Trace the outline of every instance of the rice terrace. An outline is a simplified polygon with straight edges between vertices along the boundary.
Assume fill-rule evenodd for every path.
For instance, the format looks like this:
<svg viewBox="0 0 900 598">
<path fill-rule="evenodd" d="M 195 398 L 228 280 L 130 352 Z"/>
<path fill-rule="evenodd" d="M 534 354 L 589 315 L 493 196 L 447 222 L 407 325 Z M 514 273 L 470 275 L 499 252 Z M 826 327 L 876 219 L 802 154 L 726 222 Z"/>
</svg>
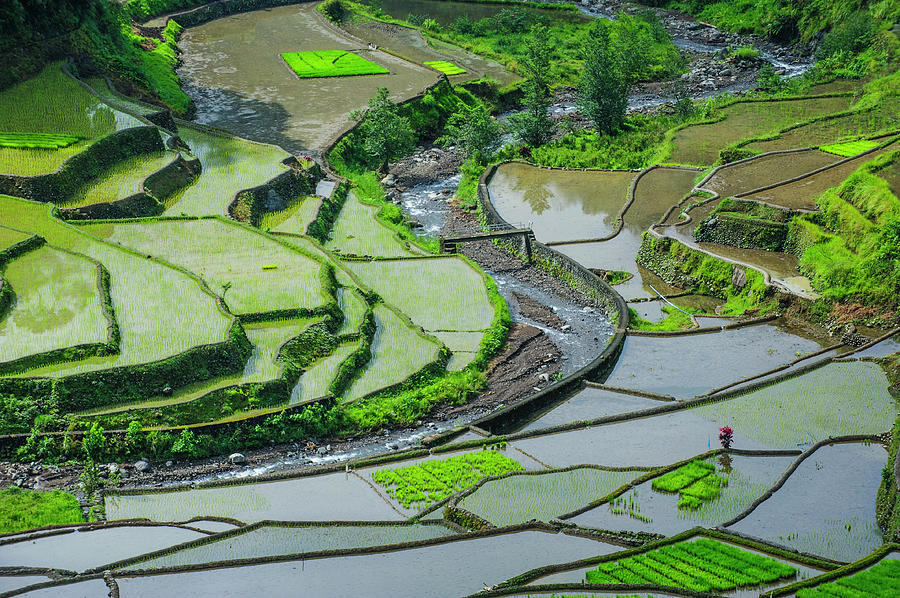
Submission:
<svg viewBox="0 0 900 598">
<path fill-rule="evenodd" d="M 900 595 L 900 8 L 896 0 L 581 0 L 577 2 L 509 0 L 7 0 L 0 9 L 0 597 L 312 596 L 709 598 L 716 597 L 875 598 Z"/>
</svg>

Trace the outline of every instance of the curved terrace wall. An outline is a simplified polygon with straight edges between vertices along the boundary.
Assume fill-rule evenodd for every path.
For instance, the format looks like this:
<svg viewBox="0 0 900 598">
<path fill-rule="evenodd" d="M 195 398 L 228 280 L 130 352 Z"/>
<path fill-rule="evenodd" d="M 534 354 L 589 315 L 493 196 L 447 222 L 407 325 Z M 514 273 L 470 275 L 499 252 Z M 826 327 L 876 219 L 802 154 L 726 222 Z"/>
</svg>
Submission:
<svg viewBox="0 0 900 598">
<path fill-rule="evenodd" d="M 600 379 L 612 369 L 622 348 L 629 320 L 629 312 L 625 301 L 610 285 L 573 259 L 535 240 L 531 245 L 533 259 L 537 266 L 566 282 L 595 301 L 616 324 L 616 331 L 603 351 L 588 364 L 539 392 L 475 421 L 472 425 L 490 431 L 505 429 L 528 418 L 532 414 L 578 389 L 584 379 Z M 481 213 L 485 224 L 494 228 L 514 228 L 496 210 L 490 200 L 488 186 L 499 165 L 492 165 L 484 173 L 478 183 L 477 196 Z M 513 251 L 524 254 L 524 247 L 513 247 Z"/>
<path fill-rule="evenodd" d="M 64 162 L 56 172 L 42 175 L 26 175 L 0 174 L 0 193 L 39 202 L 60 203 L 73 194 L 75 190 L 99 175 L 101 171 L 124 159 L 165 149 L 158 128 L 148 125 L 121 130 L 102 138 Z"/>
</svg>

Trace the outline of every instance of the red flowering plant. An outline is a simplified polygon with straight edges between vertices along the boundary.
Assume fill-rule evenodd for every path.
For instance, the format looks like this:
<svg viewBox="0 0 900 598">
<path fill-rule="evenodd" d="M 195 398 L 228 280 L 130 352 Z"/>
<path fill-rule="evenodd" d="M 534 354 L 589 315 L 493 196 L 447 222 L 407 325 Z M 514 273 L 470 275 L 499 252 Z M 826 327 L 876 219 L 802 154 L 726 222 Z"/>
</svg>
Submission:
<svg viewBox="0 0 900 598">
<path fill-rule="evenodd" d="M 726 425 L 719 429 L 719 440 L 723 448 L 729 449 L 733 441 L 733 430 L 730 426 Z"/>
</svg>

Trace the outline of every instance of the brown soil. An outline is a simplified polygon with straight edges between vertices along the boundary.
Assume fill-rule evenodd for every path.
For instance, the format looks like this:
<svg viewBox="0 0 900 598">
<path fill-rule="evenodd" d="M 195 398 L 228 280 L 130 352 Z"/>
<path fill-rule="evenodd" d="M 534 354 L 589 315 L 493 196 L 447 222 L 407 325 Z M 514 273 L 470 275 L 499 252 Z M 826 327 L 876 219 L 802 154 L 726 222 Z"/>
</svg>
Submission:
<svg viewBox="0 0 900 598">
<path fill-rule="evenodd" d="M 558 317 L 554 311 L 538 301 L 530 297 L 517 293 L 512 293 L 519 306 L 521 314 L 530 319 L 551 328 L 559 330 L 565 325 L 565 321 Z"/>
</svg>

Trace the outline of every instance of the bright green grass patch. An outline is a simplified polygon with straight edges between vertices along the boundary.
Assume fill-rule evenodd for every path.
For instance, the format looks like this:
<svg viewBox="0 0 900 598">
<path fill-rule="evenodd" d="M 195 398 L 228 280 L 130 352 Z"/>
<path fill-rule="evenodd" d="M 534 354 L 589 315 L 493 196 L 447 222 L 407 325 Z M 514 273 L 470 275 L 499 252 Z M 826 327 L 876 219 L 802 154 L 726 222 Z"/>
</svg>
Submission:
<svg viewBox="0 0 900 598">
<path fill-rule="evenodd" d="M 691 412 L 720 425 L 729 425 L 737 432 L 754 440 L 775 447 L 794 447 L 801 444 L 811 444 L 830 437 L 852 434 L 879 434 L 891 428 L 897 413 L 896 403 L 888 391 L 888 383 L 884 373 L 877 364 L 864 362 L 833 363 L 802 375 L 722 401 L 693 408 Z"/>
<path fill-rule="evenodd" d="M 372 358 L 359 377 L 347 390 L 344 398 L 348 400 L 356 400 L 390 386 L 400 383 L 437 359 L 440 348 L 437 342 L 423 336 L 404 322 L 395 312 L 379 303 L 374 309 L 377 330 L 371 348 Z"/>
<path fill-rule="evenodd" d="M 496 451 L 490 449 L 441 460 L 429 460 L 419 464 L 393 469 L 383 469 L 372 472 L 372 479 L 378 484 L 385 487 L 388 494 L 406 508 L 414 507 L 420 510 L 453 494 L 472 486 L 482 478 L 501 475 L 508 472 L 524 470 L 523 466 L 516 461 Z"/>
<path fill-rule="evenodd" d="M 56 377 L 77 373 L 157 361 L 198 346 L 223 342 L 232 324 L 232 318 L 220 309 L 214 297 L 204 291 L 196 280 L 182 272 L 102 241 L 50 217 L 50 206 L 0 195 L 0 221 L 20 229 L 31 231 L 46 238 L 49 244 L 83 254 L 102 263 L 110 273 L 111 296 L 121 331 L 120 353 L 114 356 L 90 358 L 74 364 L 53 365 L 29 371 L 27 375 L 45 375 Z"/>
<path fill-rule="evenodd" d="M 75 496 L 66 492 L 56 490 L 47 492 L 27 490 L 12 487 L 5 490 L 0 490 L 0 533 L 12 533 L 49 525 L 84 523 L 81 506 Z"/>
<path fill-rule="evenodd" d="M 482 275 L 460 257 L 417 259 L 346 262 L 347 266 L 389 303 L 399 308 L 417 324 L 428 330 L 443 331 L 471 331 L 482 330 L 489 327 L 495 312 L 489 301 Z"/>
<path fill-rule="evenodd" d="M 169 262 L 201 276 L 215 293 L 222 295 L 234 314 L 244 314 L 319 307 L 326 302 L 319 279 L 320 262 L 252 230 L 217 219 L 197 220 L 178 220 L 86 226 L 85 230 L 102 236 L 107 240 Z"/>
<path fill-rule="evenodd" d="M 829 153 L 844 157 L 850 157 L 869 150 L 873 149 L 879 145 L 877 141 L 863 140 L 841 143 L 820 146 L 819 150 Z"/>
<path fill-rule="evenodd" d="M 665 318 L 657 322 L 647 320 L 638 315 L 634 308 L 629 308 L 630 318 L 629 327 L 636 330 L 655 331 L 669 331 L 689 329 L 693 326 L 693 322 L 689 313 L 681 310 L 669 305 L 661 306 L 661 310 L 666 314 Z"/>
<path fill-rule="evenodd" d="M 739 549 L 730 545 L 704 538 L 695 541 L 672 544 L 648 552 L 623 559 L 601 563 L 597 570 L 588 571 L 586 575 L 588 584 L 654 584 L 684 588 L 699 592 L 725 591 L 756 586 L 794 577 L 796 573 L 796 568 L 771 558 Z"/>
<path fill-rule="evenodd" d="M 641 472 L 629 471 L 611 471 L 589 468 L 581 468 L 569 471 L 524 475 L 515 475 L 487 482 L 473 493 L 459 501 L 457 506 L 477 515 L 495 525 L 502 526 L 523 523 L 535 518 L 541 521 L 546 521 L 577 509 L 608 494 L 639 476 Z"/>
<path fill-rule="evenodd" d="M 45 246 L 23 255 L 6 266 L 3 275 L 16 295 L 16 303 L 6 318 L 0 321 L 0 347 L 3 347 L 0 363 L 19 359 L 34 354 L 85 344 L 105 344 L 107 340 L 107 322 L 98 283 L 97 265 L 83 257 Z"/>
<path fill-rule="evenodd" d="M 819 586 L 812 588 L 805 588 L 797 591 L 797 598 L 878 598 L 893 595 L 900 595 L 900 560 L 892 559 L 885 559 L 870 568 Z"/>
<path fill-rule="evenodd" d="M 70 146 L 78 141 L 80 137 L 73 135 L 54 133 L 34 133 L 12 132 L 0 132 L 0 147 L 24 148 L 39 149 L 49 149 L 53 150 Z"/>
<path fill-rule="evenodd" d="M 466 69 L 460 67 L 450 61 L 438 60 L 440 61 L 425 61 L 423 64 L 432 68 L 449 76 L 463 74 L 467 72 Z"/>
<path fill-rule="evenodd" d="M 291 69 L 301 78 L 351 76 L 358 75 L 389 74 L 389 70 L 356 54 L 342 50 L 325 50 L 323 51 L 304 51 L 289 53 L 281 53 L 282 57 Z"/>
<path fill-rule="evenodd" d="M 715 468 L 713 464 L 697 460 L 682 466 L 675 470 L 657 478 L 651 484 L 653 489 L 657 491 L 675 493 L 689 486 L 698 480 L 712 474 Z"/>
</svg>

